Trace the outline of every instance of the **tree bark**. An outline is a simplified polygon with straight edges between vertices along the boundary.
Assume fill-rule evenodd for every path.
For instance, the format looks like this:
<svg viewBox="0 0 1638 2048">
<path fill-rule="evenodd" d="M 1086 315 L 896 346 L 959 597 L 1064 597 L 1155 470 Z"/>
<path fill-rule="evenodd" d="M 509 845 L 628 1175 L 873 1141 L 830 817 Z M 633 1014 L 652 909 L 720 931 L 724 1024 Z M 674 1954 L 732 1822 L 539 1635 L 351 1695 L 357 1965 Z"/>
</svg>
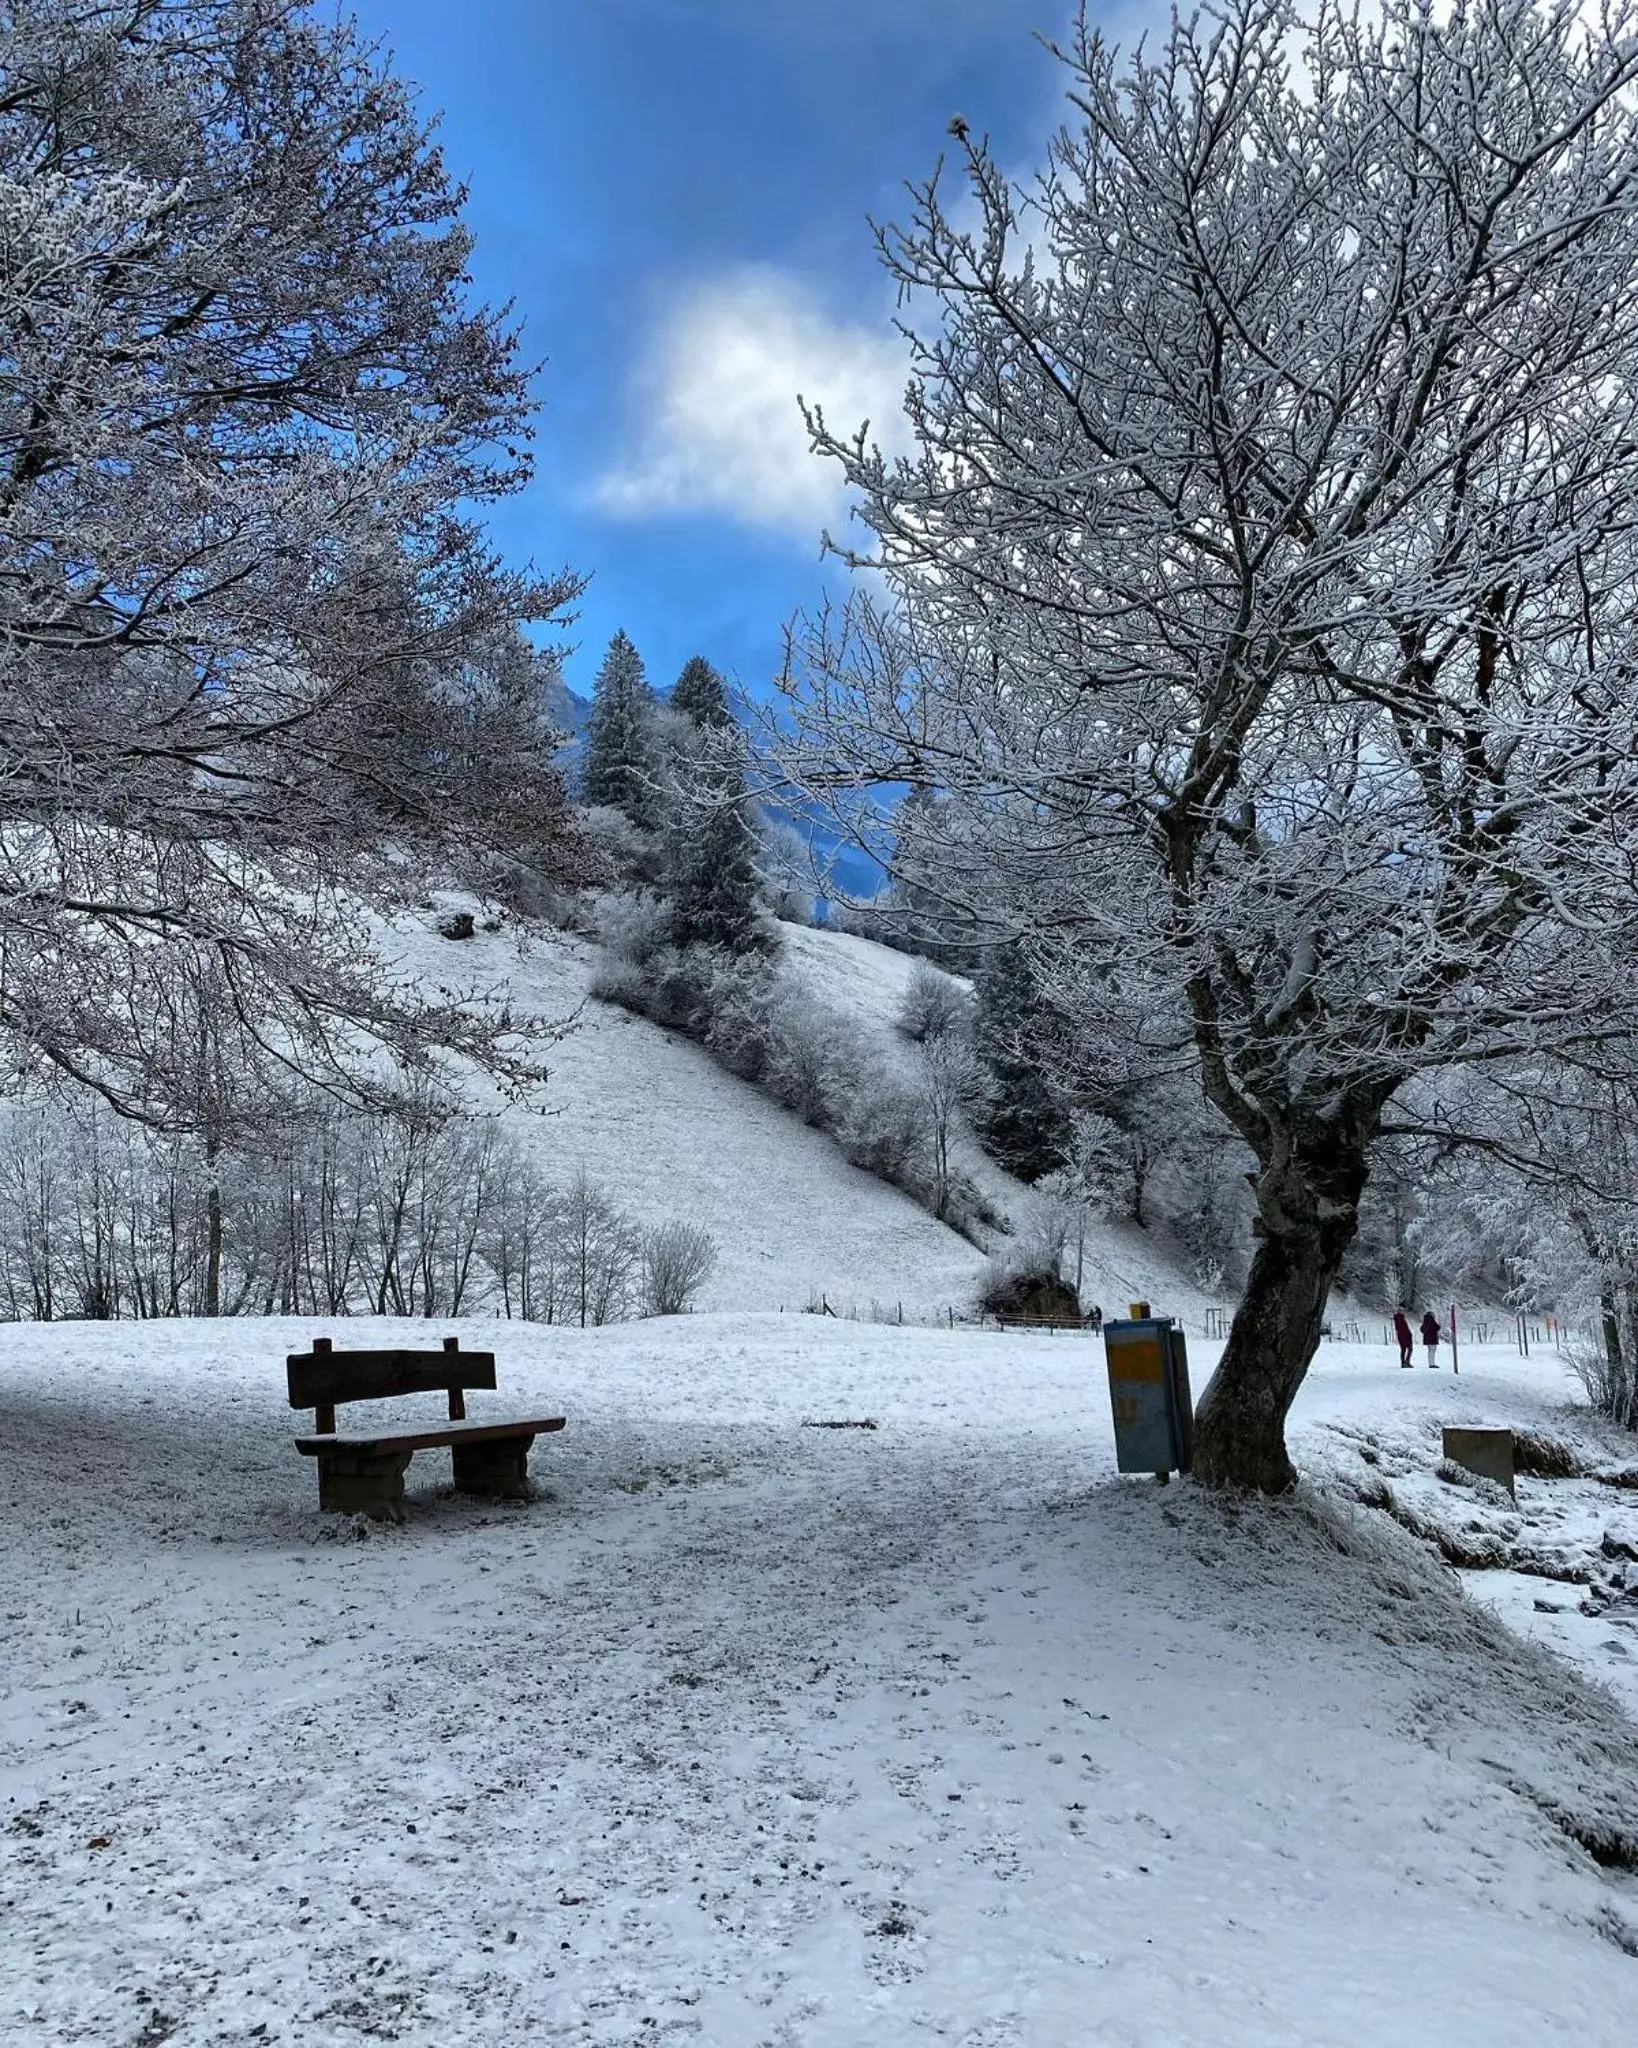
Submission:
<svg viewBox="0 0 1638 2048">
<path fill-rule="evenodd" d="M 1131 1188 L 1128 1209 L 1129 1220 L 1140 1228 L 1147 1229 L 1145 1202 L 1148 1160 L 1142 1152 L 1134 1150 L 1130 1163 L 1131 1175 Z"/>
<path fill-rule="evenodd" d="M 1617 1301 L 1613 1286 L 1606 1283 L 1600 1292 L 1599 1301 L 1602 1333 L 1607 1363 L 1618 1371 L 1624 1364 Z"/>
<path fill-rule="evenodd" d="M 221 1279 L 224 1243 L 222 1198 L 220 1186 L 214 1183 L 207 1189 L 207 1255 L 204 1288 L 203 1313 L 206 1317 L 217 1317 L 221 1311 Z"/>
<path fill-rule="evenodd" d="M 1358 1225 L 1358 1204 L 1367 1173 L 1363 1146 L 1340 1145 L 1324 1159 L 1296 1169 L 1289 1160 L 1257 1176 L 1260 1239 L 1221 1360 L 1197 1411 L 1192 1472 L 1204 1485 L 1278 1494 L 1294 1486 L 1297 1476 L 1284 1443 L 1284 1421 L 1318 1347 L 1330 1291 Z"/>
</svg>

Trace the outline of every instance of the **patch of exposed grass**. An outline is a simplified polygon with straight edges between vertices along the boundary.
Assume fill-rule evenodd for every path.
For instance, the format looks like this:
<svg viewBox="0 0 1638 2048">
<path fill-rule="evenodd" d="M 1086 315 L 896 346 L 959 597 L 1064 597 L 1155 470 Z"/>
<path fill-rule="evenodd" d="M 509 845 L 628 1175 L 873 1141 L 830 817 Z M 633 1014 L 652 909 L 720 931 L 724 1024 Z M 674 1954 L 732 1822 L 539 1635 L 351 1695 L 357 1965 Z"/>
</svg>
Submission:
<svg viewBox="0 0 1638 2048">
<path fill-rule="evenodd" d="M 1569 1478 L 1585 1476 L 1588 1468 L 1575 1449 L 1562 1439 L 1534 1431 L 1515 1428 L 1513 1432 L 1515 1472 L 1521 1475 L 1555 1478 Z"/>
</svg>

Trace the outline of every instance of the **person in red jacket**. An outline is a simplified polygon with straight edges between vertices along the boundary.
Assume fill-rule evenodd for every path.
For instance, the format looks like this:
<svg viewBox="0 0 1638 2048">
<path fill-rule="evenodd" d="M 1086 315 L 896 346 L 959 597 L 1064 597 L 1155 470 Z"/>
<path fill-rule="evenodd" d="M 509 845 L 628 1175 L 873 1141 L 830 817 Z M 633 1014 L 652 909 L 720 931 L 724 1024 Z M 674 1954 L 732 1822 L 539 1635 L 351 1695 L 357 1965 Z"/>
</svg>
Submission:
<svg viewBox="0 0 1638 2048">
<path fill-rule="evenodd" d="M 1413 1333 L 1406 1311 L 1401 1307 L 1394 1312 L 1393 1326 L 1400 1353 L 1400 1366 L 1409 1369 L 1413 1362 Z"/>
<path fill-rule="evenodd" d="M 1431 1309 L 1424 1314 L 1421 1325 L 1421 1336 L 1427 1351 L 1427 1362 L 1430 1369 L 1437 1369 L 1437 1350 L 1441 1334 L 1441 1325 Z"/>
</svg>

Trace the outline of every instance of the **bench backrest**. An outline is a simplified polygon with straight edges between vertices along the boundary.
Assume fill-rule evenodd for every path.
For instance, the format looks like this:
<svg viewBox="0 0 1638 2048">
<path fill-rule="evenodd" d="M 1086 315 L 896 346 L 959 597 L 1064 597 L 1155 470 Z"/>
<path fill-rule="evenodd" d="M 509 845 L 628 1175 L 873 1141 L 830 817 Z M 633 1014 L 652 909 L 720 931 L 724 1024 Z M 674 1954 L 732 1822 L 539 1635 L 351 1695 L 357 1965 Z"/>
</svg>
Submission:
<svg viewBox="0 0 1638 2048">
<path fill-rule="evenodd" d="M 465 1419 L 464 1389 L 494 1390 L 497 1384 L 494 1353 L 460 1350 L 458 1337 L 447 1337 L 438 1352 L 403 1349 L 337 1351 L 329 1338 L 315 1338 L 311 1352 L 287 1355 L 289 1406 L 300 1409 L 314 1408 L 317 1433 L 334 1433 L 337 1404 L 441 1390 L 447 1391 L 450 1420 Z"/>
</svg>

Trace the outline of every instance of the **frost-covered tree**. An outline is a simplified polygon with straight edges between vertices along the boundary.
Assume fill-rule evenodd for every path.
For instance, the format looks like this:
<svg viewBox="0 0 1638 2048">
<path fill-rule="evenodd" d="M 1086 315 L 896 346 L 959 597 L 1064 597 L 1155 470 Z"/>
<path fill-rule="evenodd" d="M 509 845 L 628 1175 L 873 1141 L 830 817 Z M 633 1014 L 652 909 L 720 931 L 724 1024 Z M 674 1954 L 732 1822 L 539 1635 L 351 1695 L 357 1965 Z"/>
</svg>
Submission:
<svg viewBox="0 0 1638 2048">
<path fill-rule="evenodd" d="M 0 1318 L 389 1313 L 425 1317 L 459 1314 L 473 1304 L 534 1320 L 606 1322 L 634 1312 L 681 1313 L 708 1274 L 716 1252 L 709 1237 L 692 1224 L 663 1224 L 646 1234 L 584 1175 L 560 1189 L 495 1119 L 464 1114 L 458 1101 L 426 1088 L 400 1096 L 384 1113 L 361 1112 L 312 1093 L 257 1129 L 242 1123 L 213 1160 L 195 1136 L 159 1132 L 111 1113 L 99 1096 L 22 1089 L 0 1104 Z"/>
<path fill-rule="evenodd" d="M 985 960 L 985 920 L 973 916 L 970 906 L 952 899 L 936 863 L 924 867 L 924 848 L 937 848 L 947 830 L 960 830 L 958 819 L 935 789 L 917 782 L 892 809 L 890 819 L 868 819 L 858 842 L 885 873 L 888 882 L 865 903 L 849 906 L 842 915 L 843 926 L 902 950 L 925 955 L 948 971 L 978 978 Z M 830 823 L 820 805 L 813 806 L 821 821 Z M 840 836 L 859 821 L 850 817 Z"/>
<path fill-rule="evenodd" d="M 594 683 L 593 705 L 586 736 L 582 791 L 586 804 L 620 810 L 634 825 L 651 829 L 659 819 L 660 797 L 654 726 L 654 701 L 640 654 L 622 628 L 613 635 Z"/>
<path fill-rule="evenodd" d="M 1449 1122 L 1457 1114 L 1479 1142 L 1455 1152 L 1423 1140 L 1420 1198 L 1410 1236 L 1421 1267 L 1450 1296 L 1506 1301 L 1517 1310 L 1551 1310 L 1576 1331 L 1569 1353 L 1597 1407 L 1629 1428 L 1638 1428 L 1638 1044 L 1630 1039 L 1602 1046 L 1597 1061 L 1531 1058 L 1465 1077 L 1441 1090 L 1428 1123 Z"/>
<path fill-rule="evenodd" d="M 1442 1284 L 1440 1266 L 1430 1263 L 1424 1247 L 1423 1225 L 1429 1206 L 1428 1184 L 1436 1163 L 1432 1148 L 1385 1139 L 1373 1152 L 1370 1179 L 1360 1205 L 1359 1228 L 1340 1269 L 1339 1280 L 1344 1289 L 1364 1301 L 1389 1310 L 1398 1307 L 1420 1310 L 1428 1305 L 1431 1290 Z M 1492 1267 L 1485 1271 L 1489 1244 L 1469 1242 L 1459 1286 L 1491 1298 L 1505 1291 L 1505 1278 Z M 1497 1170 L 1487 1159 L 1475 1158 L 1472 1171 L 1494 1177 Z M 1431 1205 L 1436 1213 L 1449 1188 L 1434 1194 Z"/>
<path fill-rule="evenodd" d="M 703 656 L 695 655 L 684 665 L 668 701 L 674 709 L 686 715 L 695 725 L 707 728 L 724 728 L 734 723 L 723 677 Z"/>
<path fill-rule="evenodd" d="M 482 1048 L 456 1014 L 434 1019 L 378 970 L 330 890 L 383 882 L 363 861 L 346 764 L 365 701 L 400 700 L 416 673 L 453 670 L 474 643 L 518 617 L 549 614 L 575 586 L 503 577 L 486 549 L 472 512 L 527 478 L 528 383 L 506 320 L 471 300 L 461 198 L 405 91 L 345 17 L 292 0 L 15 0 L 0 23 L 0 897 L 0 1059 L 78 1076 L 125 1108 L 163 1120 L 182 1115 L 138 1040 L 171 949 L 204 949 L 270 1057 L 339 1062 L 359 1027 L 409 1053 L 451 1032 Z"/>
<path fill-rule="evenodd" d="M 648 1316 L 667 1316 L 685 1313 L 717 1264 L 718 1248 L 708 1232 L 696 1224 L 675 1219 L 649 1230 L 643 1238 L 641 1269 L 642 1312 Z"/>
<path fill-rule="evenodd" d="M 816 848 L 797 822 L 759 804 L 753 807 L 759 845 L 757 867 L 760 898 L 772 916 L 782 921 L 810 926 L 816 922 L 817 905 L 826 880 L 823 849 Z"/>
<path fill-rule="evenodd" d="M 919 323 L 910 406 L 920 452 L 900 462 L 813 425 L 858 492 L 891 598 L 815 629 L 794 672 L 811 744 L 791 765 L 810 790 L 909 780 L 944 792 L 922 815 L 919 869 L 953 898 L 1052 947 L 1065 1008 L 1117 960 L 1186 1018 L 1205 1092 L 1255 1158 L 1257 1248 L 1223 1358 L 1200 1408 L 1195 1471 L 1209 1483 L 1281 1489 L 1293 1481 L 1283 1421 L 1312 1356 L 1387 1108 L 1417 1074 L 1613 1029 L 1620 1004 L 1582 939 L 1630 916 L 1638 800 L 1638 17 L 1631 8 L 1493 0 L 1439 14 L 1413 0 L 1363 10 L 1232 0 L 1125 58 L 1086 24 L 1063 55 L 1076 113 L 1037 184 L 1018 192 L 978 141 L 961 137 L 967 189 L 958 206 L 935 177 L 882 247 Z"/>
<path fill-rule="evenodd" d="M 561 696 L 561 661 L 557 649 L 538 650 L 514 624 L 476 640 L 457 663 L 420 671 L 347 707 L 352 723 L 351 743 L 335 764 L 346 779 L 353 817 L 360 833 L 388 835 L 397 843 L 426 841 L 429 825 L 438 851 L 464 853 L 481 870 L 499 858 L 567 882 L 576 879 L 582 866 L 556 756 L 565 738 L 552 713 Z"/>
<path fill-rule="evenodd" d="M 665 886 L 673 907 L 671 934 L 674 944 L 718 947 L 732 953 L 756 952 L 766 946 L 759 913 L 758 837 L 744 775 L 736 759 L 696 764 L 696 780 L 676 798 L 676 809 L 669 830 Z"/>
<path fill-rule="evenodd" d="M 965 1033 L 946 1030 L 923 1040 L 916 1063 L 916 1085 L 926 1116 L 930 1158 L 928 1201 L 935 1218 L 949 1220 L 958 1185 L 956 1154 L 964 1122 L 984 1106 L 989 1090 L 989 1074 Z"/>
<path fill-rule="evenodd" d="M 1069 1156 L 1070 1128 L 1068 1112 L 1052 1071 L 1057 1062 L 1054 1023 L 1023 949 L 1015 944 L 995 948 L 988 956 L 978 979 L 975 1025 L 976 1047 L 989 1076 L 987 1098 L 977 1110 L 977 1124 L 987 1147 L 1007 1170 L 1032 1183 L 1062 1167 Z"/>
<path fill-rule="evenodd" d="M 914 1043 L 923 1044 L 951 1035 L 970 1040 L 973 1021 L 973 1002 L 967 989 L 958 981 L 926 962 L 917 962 L 906 985 L 896 1022 L 900 1032 Z"/>
<path fill-rule="evenodd" d="M 586 1174 L 583 1166 L 558 1202 L 554 1228 L 556 1255 L 561 1268 L 562 1320 L 575 1320 L 583 1327 L 621 1320 L 627 1312 L 631 1290 L 641 1268 L 643 1233 Z"/>
</svg>

